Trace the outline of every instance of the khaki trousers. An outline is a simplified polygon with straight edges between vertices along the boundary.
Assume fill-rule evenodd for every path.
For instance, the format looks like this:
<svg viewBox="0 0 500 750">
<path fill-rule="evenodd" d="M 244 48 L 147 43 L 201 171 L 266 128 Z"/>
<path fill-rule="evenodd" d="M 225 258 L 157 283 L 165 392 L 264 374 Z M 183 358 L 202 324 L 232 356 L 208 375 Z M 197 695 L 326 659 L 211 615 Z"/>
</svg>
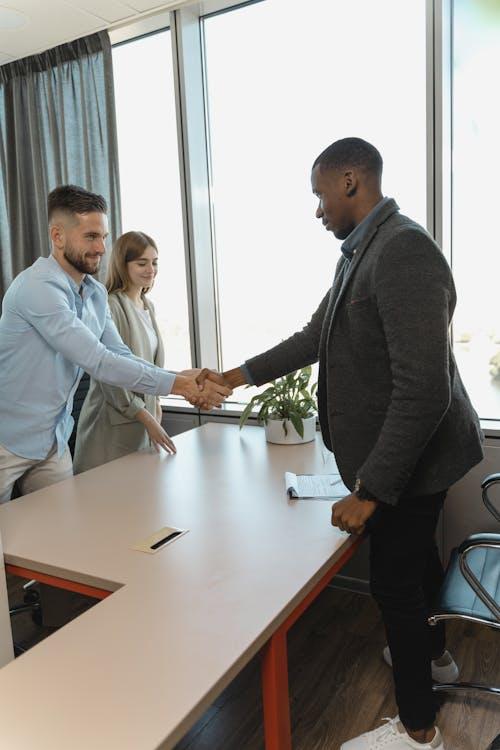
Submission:
<svg viewBox="0 0 500 750">
<path fill-rule="evenodd" d="M 0 503 L 10 501 L 14 484 L 17 480 L 22 495 L 25 495 L 71 477 L 73 473 L 71 456 L 68 447 L 60 458 L 55 447 L 45 459 L 28 459 L 15 455 L 0 445 Z"/>
<path fill-rule="evenodd" d="M 22 496 L 56 483 L 72 476 L 73 474 L 71 453 L 67 447 L 62 457 L 58 457 L 55 447 L 45 459 L 40 460 L 23 458 L 12 453 L 0 444 L 0 503 L 8 502 L 11 498 L 14 483 L 17 481 Z M 68 622 L 71 617 L 70 600 L 67 592 L 41 584 L 39 585 L 44 625 L 58 627 Z"/>
</svg>

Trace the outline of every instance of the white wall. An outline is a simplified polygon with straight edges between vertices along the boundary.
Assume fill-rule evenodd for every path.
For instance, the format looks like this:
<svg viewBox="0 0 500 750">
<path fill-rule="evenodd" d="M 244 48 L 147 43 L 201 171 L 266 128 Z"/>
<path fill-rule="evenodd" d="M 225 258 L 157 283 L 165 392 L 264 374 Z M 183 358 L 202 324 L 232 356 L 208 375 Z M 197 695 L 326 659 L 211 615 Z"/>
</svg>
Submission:
<svg viewBox="0 0 500 750">
<path fill-rule="evenodd" d="M 481 498 L 481 482 L 489 474 L 500 472 L 500 439 L 488 438 L 485 442 L 484 450 L 485 454 L 484 460 L 470 471 L 463 479 L 451 488 L 445 503 L 443 523 L 443 548 L 444 560 L 447 561 L 450 551 L 468 536 L 473 533 L 484 532 L 493 532 L 500 533 L 500 525 L 485 508 Z M 489 496 L 495 501 L 496 507 L 500 509 L 500 487 L 494 487 Z"/>
</svg>

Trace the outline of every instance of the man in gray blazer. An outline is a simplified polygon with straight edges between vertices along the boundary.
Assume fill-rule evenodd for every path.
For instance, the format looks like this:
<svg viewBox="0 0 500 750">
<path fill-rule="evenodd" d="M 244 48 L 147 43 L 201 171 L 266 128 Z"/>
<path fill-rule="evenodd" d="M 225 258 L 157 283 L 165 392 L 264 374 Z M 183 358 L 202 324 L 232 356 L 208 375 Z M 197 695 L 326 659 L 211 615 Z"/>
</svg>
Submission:
<svg viewBox="0 0 500 750">
<path fill-rule="evenodd" d="M 444 749 L 441 735 L 435 725 L 436 710 L 432 690 L 432 679 L 456 679 L 459 671 L 445 647 L 444 626 L 431 629 L 427 623 L 429 604 L 441 585 L 443 572 L 433 534 L 448 488 L 483 458 L 479 421 L 461 381 L 450 345 L 449 329 L 457 297 L 450 269 L 437 244 L 423 228 L 400 213 L 396 202 L 381 193 L 382 158 L 376 148 L 359 138 L 347 138 L 334 143 L 318 156 L 312 167 L 312 188 L 319 200 L 316 217 L 343 242 L 332 286 L 303 330 L 222 376 L 231 388 L 247 383 L 258 385 L 319 360 L 318 411 L 324 443 L 334 453 L 342 478 L 352 493 L 332 507 L 332 525 L 352 533 L 370 532 L 371 591 L 381 610 L 389 644 L 383 656 L 393 668 L 399 716 L 383 726 L 342 745 L 343 750 L 366 750 L 377 742 L 397 750 L 415 748 Z"/>
</svg>

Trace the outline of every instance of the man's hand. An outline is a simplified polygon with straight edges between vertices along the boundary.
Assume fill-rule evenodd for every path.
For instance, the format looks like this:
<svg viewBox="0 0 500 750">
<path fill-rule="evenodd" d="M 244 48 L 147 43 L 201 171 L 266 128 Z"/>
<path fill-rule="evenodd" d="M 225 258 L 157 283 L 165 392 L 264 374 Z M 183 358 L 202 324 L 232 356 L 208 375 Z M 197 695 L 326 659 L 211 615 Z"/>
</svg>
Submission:
<svg viewBox="0 0 500 750">
<path fill-rule="evenodd" d="M 207 380 L 231 388 L 230 384 L 226 381 L 223 374 L 211 369 L 207 368 L 202 368 L 198 373 L 196 379 L 197 383 L 203 388 Z"/>
<path fill-rule="evenodd" d="M 364 532 L 366 521 L 372 516 L 376 509 L 378 504 L 376 500 L 361 500 L 354 494 L 350 494 L 341 500 L 336 502 L 332 507 L 332 525 L 350 533 L 361 534 Z"/>
<path fill-rule="evenodd" d="M 172 390 L 172 394 L 182 396 L 193 405 L 205 409 L 210 409 L 215 407 L 219 407 L 222 403 L 232 392 L 231 388 L 207 378 L 202 385 L 197 382 L 196 375 L 197 371 L 185 371 L 193 374 L 188 374 L 180 373 L 176 376 Z"/>
<path fill-rule="evenodd" d="M 244 375 L 240 368 L 236 368 L 222 373 L 204 367 L 199 373 L 197 377 L 197 382 L 203 385 L 203 384 L 207 379 L 219 384 L 224 385 L 232 389 L 247 383 Z"/>
</svg>

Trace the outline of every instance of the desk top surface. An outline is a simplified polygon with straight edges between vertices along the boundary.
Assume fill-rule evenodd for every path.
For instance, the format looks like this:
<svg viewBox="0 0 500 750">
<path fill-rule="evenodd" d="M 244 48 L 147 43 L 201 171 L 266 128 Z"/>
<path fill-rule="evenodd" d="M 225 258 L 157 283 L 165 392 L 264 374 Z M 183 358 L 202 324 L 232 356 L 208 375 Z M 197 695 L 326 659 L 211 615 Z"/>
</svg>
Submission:
<svg viewBox="0 0 500 750">
<path fill-rule="evenodd" d="M 255 654 L 352 541 L 330 525 L 331 502 L 287 500 L 283 472 L 328 473 L 335 469 L 318 436 L 313 443 L 295 446 L 279 446 L 266 443 L 263 429 L 211 423 L 176 437 L 177 455 L 133 454 L 0 507 L 0 525 L 6 562 L 110 590 L 114 593 L 0 671 L 0 748 L 49 750 L 149 750 L 172 747 L 228 683 Z M 167 525 L 190 530 L 155 554 L 139 552 L 131 547 Z"/>
</svg>

